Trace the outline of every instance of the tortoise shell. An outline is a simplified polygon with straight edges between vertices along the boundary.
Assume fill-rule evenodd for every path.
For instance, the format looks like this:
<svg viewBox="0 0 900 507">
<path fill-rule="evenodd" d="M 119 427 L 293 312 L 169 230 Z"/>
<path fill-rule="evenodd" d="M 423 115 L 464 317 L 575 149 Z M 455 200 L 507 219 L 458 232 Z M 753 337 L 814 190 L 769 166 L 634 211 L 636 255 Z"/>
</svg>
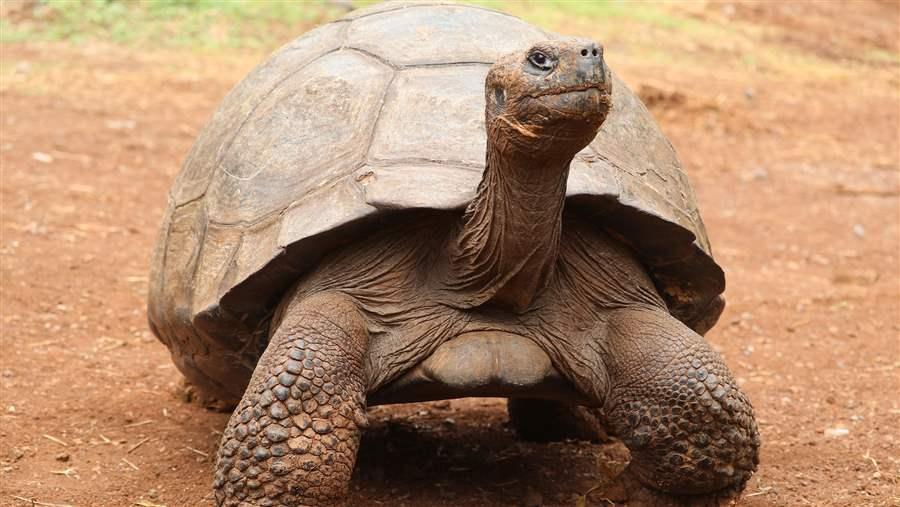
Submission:
<svg viewBox="0 0 900 507">
<path fill-rule="evenodd" d="M 360 10 L 313 30 L 281 48 L 240 82 L 226 97 L 199 136 L 172 187 L 152 265 L 148 312 L 152 329 L 171 350 L 177 364 L 195 383 L 229 374 L 250 374 L 266 342 L 267 318 L 286 289 L 330 251 L 357 239 L 409 209 L 462 210 L 474 195 L 485 163 L 484 82 L 490 66 L 498 57 L 555 36 L 507 14 L 473 6 L 427 3 L 423 4 L 388 4 Z M 572 161 L 565 205 L 577 207 L 599 226 L 633 247 L 675 316 L 702 334 L 716 321 L 723 305 L 724 275 L 713 259 L 691 187 L 673 149 L 639 99 L 615 77 L 612 109 L 595 140 Z"/>
</svg>

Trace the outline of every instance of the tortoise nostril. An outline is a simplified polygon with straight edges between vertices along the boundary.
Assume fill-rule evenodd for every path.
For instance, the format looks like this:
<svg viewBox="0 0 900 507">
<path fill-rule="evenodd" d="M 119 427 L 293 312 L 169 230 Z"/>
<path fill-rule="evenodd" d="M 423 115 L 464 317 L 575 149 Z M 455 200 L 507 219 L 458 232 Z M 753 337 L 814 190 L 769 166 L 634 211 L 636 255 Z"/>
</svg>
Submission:
<svg viewBox="0 0 900 507">
<path fill-rule="evenodd" d="M 597 55 L 598 57 L 598 51 L 595 47 L 592 51 L 592 55 L 596 57 Z"/>
<path fill-rule="evenodd" d="M 586 49 L 582 49 L 581 54 L 583 56 L 587 56 L 588 54 L 588 50 Z"/>
</svg>

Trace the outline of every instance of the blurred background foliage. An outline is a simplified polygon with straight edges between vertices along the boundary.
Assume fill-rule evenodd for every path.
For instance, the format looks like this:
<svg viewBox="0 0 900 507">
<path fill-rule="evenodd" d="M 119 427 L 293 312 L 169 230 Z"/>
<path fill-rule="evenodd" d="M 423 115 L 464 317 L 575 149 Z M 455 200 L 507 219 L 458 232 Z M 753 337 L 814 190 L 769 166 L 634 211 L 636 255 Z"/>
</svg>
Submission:
<svg viewBox="0 0 900 507">
<path fill-rule="evenodd" d="M 864 27 L 860 27 L 860 40 L 830 42 L 826 45 L 816 38 L 805 37 L 802 25 L 793 33 L 771 33 L 771 25 L 753 23 L 753 3 L 677 2 L 622 0 L 469 0 L 474 3 L 511 13 L 552 31 L 598 38 L 608 47 L 611 62 L 637 54 L 647 63 L 667 63 L 683 61 L 711 66 L 726 65 L 748 71 L 762 71 L 786 74 L 812 80 L 851 76 L 856 64 L 898 65 L 900 57 L 896 51 L 886 50 L 883 41 L 866 41 Z M 32 42 L 103 43 L 150 49 L 170 49 L 189 48 L 193 51 L 249 50 L 270 51 L 316 25 L 335 19 L 348 11 L 377 2 L 367 0 L 0 0 L 0 43 Z"/>
<path fill-rule="evenodd" d="M 79 41 L 100 40 L 129 45 L 184 46 L 211 48 L 270 47 L 315 25 L 340 16 L 344 12 L 377 2 L 369 0 L 113 0 L 2 0 L 9 14 L 2 17 L 2 41 L 7 42 L 38 39 Z M 543 26 L 581 25 L 582 31 L 619 31 L 622 21 L 630 21 L 663 29 L 704 30 L 703 24 L 663 9 L 662 5 L 622 0 L 478 0 L 470 2 L 513 13 Z"/>
<path fill-rule="evenodd" d="M 3 42 L 39 40 L 103 41 L 127 45 L 166 47 L 219 48 L 266 48 L 290 38 L 312 26 L 339 16 L 344 9 L 339 5 L 331 2 L 298 2 L 255 0 L 151 0 L 147 1 L 125 0 L 9 0 L 17 6 L 9 5 L 1 25 Z"/>
</svg>

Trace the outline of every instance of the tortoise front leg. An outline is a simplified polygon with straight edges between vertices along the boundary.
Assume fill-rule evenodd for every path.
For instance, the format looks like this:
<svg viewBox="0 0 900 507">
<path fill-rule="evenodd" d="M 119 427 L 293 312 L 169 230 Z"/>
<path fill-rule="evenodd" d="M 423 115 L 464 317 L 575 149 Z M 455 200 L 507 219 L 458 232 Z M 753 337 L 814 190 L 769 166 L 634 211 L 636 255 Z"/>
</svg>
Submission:
<svg viewBox="0 0 900 507">
<path fill-rule="evenodd" d="M 214 486 L 217 506 L 290 506 L 331 504 L 346 493 L 356 458 L 361 428 L 366 426 L 364 356 L 366 352 L 368 335 L 365 323 L 356 306 L 346 295 L 323 293 L 306 298 L 288 301 L 272 334 L 269 345 L 259 361 L 247 390 L 225 429 L 218 454 Z"/>
<path fill-rule="evenodd" d="M 662 309 L 637 308 L 616 310 L 608 321 L 608 336 L 602 353 L 612 382 L 602 411 L 609 429 L 622 439 L 633 455 L 628 471 L 645 485 L 668 494 L 724 498 L 740 492 L 757 466 L 760 441 L 751 405 L 739 388 L 721 358 L 705 340 Z"/>
</svg>

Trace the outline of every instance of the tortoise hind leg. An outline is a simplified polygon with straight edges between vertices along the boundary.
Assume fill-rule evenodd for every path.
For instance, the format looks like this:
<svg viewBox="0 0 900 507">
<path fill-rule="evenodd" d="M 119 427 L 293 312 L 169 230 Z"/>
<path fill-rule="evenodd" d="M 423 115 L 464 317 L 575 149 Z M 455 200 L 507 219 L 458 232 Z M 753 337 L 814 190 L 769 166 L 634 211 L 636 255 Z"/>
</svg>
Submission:
<svg viewBox="0 0 900 507">
<path fill-rule="evenodd" d="M 287 301 L 267 348 L 257 366 L 247 390 L 225 429 L 218 454 L 214 486 L 217 506 L 281 506 L 332 504 L 346 493 L 356 458 L 361 428 L 366 425 L 364 360 L 368 338 L 365 324 L 355 304 L 346 296 L 333 293 L 323 293 L 305 298 Z"/>
<path fill-rule="evenodd" d="M 568 439 L 573 439 L 603 442 L 610 440 L 605 430 L 594 410 L 584 407 L 553 400 L 522 398 L 510 398 L 507 407 L 511 425 L 519 436 L 526 440 L 541 442 L 558 441 Z"/>
</svg>

